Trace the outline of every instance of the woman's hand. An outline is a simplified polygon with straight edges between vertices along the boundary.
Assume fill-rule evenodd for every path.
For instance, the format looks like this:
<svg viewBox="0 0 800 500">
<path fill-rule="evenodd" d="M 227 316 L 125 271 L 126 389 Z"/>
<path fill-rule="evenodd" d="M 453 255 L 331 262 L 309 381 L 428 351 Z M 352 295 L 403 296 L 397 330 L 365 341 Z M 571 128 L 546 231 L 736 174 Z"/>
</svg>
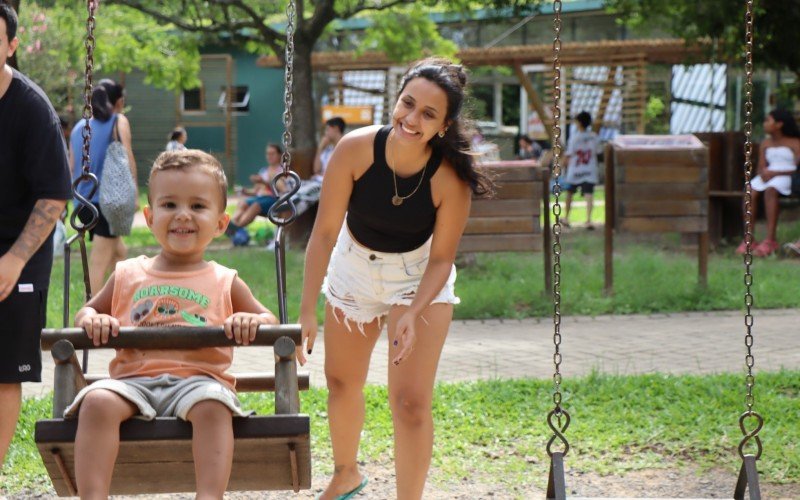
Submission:
<svg viewBox="0 0 800 500">
<path fill-rule="evenodd" d="M 299 346 L 297 346 L 297 359 L 302 367 L 307 361 L 306 355 L 311 355 L 317 335 L 318 325 L 316 317 L 316 312 L 313 311 L 308 313 L 302 313 L 299 318 L 299 322 L 301 326 L 301 342 Z"/>
<path fill-rule="evenodd" d="M 235 339 L 236 343 L 242 345 L 248 345 L 255 340 L 256 335 L 259 325 L 277 324 L 277 322 L 272 314 L 260 314 L 241 312 L 233 314 L 225 320 L 224 325 L 225 336 L 230 339 Z"/>
<path fill-rule="evenodd" d="M 92 339 L 94 346 L 106 345 L 110 337 L 117 337 L 119 333 L 119 321 L 114 317 L 107 314 L 98 313 L 94 314 L 89 313 L 80 317 L 77 322 L 76 326 L 83 328 L 89 338 Z"/>
<path fill-rule="evenodd" d="M 400 349 L 393 359 L 394 365 L 398 365 L 404 360 L 410 356 L 412 352 L 417 339 L 415 330 L 416 316 L 412 313 L 406 312 L 398 320 L 395 331 L 395 337 L 392 344 Z"/>
</svg>

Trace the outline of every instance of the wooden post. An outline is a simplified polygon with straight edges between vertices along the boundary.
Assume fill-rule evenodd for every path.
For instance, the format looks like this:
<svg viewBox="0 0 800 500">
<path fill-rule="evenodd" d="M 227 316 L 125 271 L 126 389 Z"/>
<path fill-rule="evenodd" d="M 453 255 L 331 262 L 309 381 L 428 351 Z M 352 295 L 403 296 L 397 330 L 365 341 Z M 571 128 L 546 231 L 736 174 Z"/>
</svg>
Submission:
<svg viewBox="0 0 800 500">
<path fill-rule="evenodd" d="M 552 229 L 550 219 L 550 170 L 549 165 L 545 165 L 539 169 L 542 181 L 542 189 L 543 229 L 543 246 L 544 268 L 545 294 L 549 295 L 552 291 Z"/>
<path fill-rule="evenodd" d="M 275 410 L 276 414 L 298 414 L 300 409 L 298 384 L 297 377 L 297 370 L 295 350 L 296 346 L 295 342 L 289 337 L 282 337 L 276 341 L 273 348 L 275 355 Z"/>
<path fill-rule="evenodd" d="M 615 215 L 614 171 L 613 148 L 610 144 L 606 144 L 604 153 L 605 171 L 605 216 L 604 237 L 605 241 L 604 250 L 604 293 L 607 297 L 613 294 L 613 235 Z"/>
<path fill-rule="evenodd" d="M 707 278 L 708 270 L 709 233 L 707 231 L 699 234 L 698 243 L 698 281 L 701 287 L 707 288 L 708 282 Z"/>
<path fill-rule="evenodd" d="M 525 89 L 529 100 L 529 107 L 537 112 L 547 132 L 549 138 L 553 138 L 553 125 L 551 117 L 546 113 L 544 105 L 538 93 L 535 89 L 532 83 L 523 70 L 521 64 L 517 63 L 514 66 L 515 73 L 520 82 Z"/>
<path fill-rule="evenodd" d="M 54 379 L 53 418 L 63 418 L 64 411 L 73 401 L 80 390 L 87 385 L 75 352 L 74 346 L 67 340 L 60 340 L 53 345 L 51 352 L 55 362 Z"/>
</svg>

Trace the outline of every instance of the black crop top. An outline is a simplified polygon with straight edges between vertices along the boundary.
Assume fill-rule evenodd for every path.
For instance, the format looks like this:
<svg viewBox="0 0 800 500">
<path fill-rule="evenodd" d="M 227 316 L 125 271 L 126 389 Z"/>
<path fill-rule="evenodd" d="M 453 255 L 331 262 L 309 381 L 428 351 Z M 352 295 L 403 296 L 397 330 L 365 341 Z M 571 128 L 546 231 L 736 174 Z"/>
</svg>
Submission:
<svg viewBox="0 0 800 500">
<path fill-rule="evenodd" d="M 438 169 L 441 162 L 441 153 L 434 149 L 424 171 L 424 178 L 420 181 L 423 170 L 408 178 L 396 177 L 399 196 L 408 196 L 419 184 L 419 189 L 399 206 L 394 206 L 391 199 L 394 195 L 393 172 L 386 162 L 385 153 L 387 139 L 392 127 L 388 124 L 377 132 L 374 142 L 374 162 L 360 178 L 355 182 L 348 207 L 347 224 L 353 237 L 364 246 L 380 252 L 399 253 L 413 250 L 424 244 L 432 235 L 436 218 L 436 209 L 432 200 L 430 180 Z"/>
</svg>

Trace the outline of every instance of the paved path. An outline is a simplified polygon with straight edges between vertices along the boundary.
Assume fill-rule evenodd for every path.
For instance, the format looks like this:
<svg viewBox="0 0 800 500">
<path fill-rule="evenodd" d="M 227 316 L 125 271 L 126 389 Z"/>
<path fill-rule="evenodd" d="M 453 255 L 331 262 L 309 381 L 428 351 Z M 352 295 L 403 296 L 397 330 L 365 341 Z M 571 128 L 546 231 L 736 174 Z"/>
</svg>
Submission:
<svg viewBox="0 0 800 500">
<path fill-rule="evenodd" d="M 562 326 L 563 375 L 567 378 L 584 375 L 595 369 L 605 373 L 632 374 L 659 372 L 676 374 L 737 372 L 744 373 L 744 320 L 740 311 L 720 312 L 586 317 L 565 317 Z M 553 370 L 552 319 L 534 319 L 520 320 L 457 321 L 453 323 L 442 357 L 438 373 L 438 381 L 461 381 L 506 378 L 549 378 Z M 800 309 L 755 311 L 754 348 L 756 372 L 783 368 L 800 369 Z M 233 372 L 272 371 L 270 348 L 250 347 L 235 351 Z M 376 345 L 367 382 L 374 384 L 385 384 L 387 379 L 388 357 L 388 342 L 385 338 Z M 313 356 L 304 369 L 310 372 L 312 386 L 325 386 L 323 369 L 324 343 L 320 334 Z M 24 396 L 44 395 L 52 389 L 53 365 L 49 353 L 44 353 L 43 384 L 23 384 Z M 90 373 L 105 371 L 113 351 L 104 350 L 91 352 Z"/>
</svg>

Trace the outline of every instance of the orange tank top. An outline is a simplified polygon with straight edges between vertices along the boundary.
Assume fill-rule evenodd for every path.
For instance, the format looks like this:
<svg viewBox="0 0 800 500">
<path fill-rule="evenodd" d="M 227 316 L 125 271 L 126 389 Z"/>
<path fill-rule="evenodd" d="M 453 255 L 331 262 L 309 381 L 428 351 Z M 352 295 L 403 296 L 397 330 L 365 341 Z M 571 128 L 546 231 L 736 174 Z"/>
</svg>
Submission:
<svg viewBox="0 0 800 500">
<path fill-rule="evenodd" d="M 116 266 L 111 315 L 118 319 L 121 326 L 154 326 L 165 327 L 188 326 L 219 326 L 232 314 L 231 287 L 237 272 L 210 261 L 203 269 L 190 272 L 169 272 L 152 270 L 153 259 L 143 256 L 119 262 Z M 228 347 L 182 350 L 158 350 L 118 349 L 108 368 L 111 378 L 152 377 L 167 374 L 183 377 L 206 375 L 214 378 L 233 390 L 235 378 L 226 372 L 232 363 L 233 347 Z"/>
</svg>

